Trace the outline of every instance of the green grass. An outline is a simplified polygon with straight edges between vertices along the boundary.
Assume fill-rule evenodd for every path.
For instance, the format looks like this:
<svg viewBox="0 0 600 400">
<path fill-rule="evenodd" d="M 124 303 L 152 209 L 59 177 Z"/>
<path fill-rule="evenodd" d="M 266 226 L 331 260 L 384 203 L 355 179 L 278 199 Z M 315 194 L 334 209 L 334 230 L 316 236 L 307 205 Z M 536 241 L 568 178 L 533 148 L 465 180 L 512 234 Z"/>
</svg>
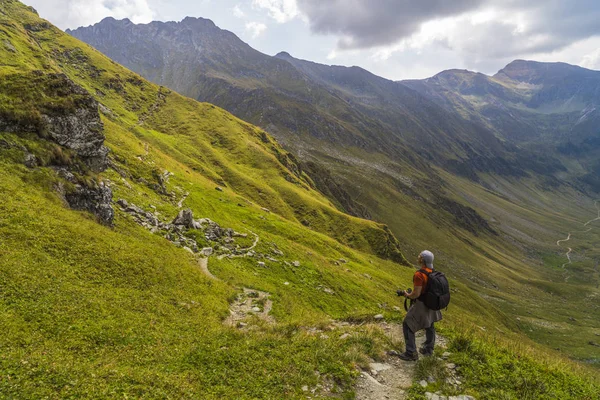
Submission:
<svg viewBox="0 0 600 400">
<path fill-rule="evenodd" d="M 20 53 L 7 59 L 0 45 L 0 85 L 15 88 L 3 93 L 0 107 L 46 112 L 44 102 L 53 98 L 51 88 L 22 79 L 30 69 L 43 69 L 42 79 L 62 70 L 111 111 L 102 117 L 114 167 L 98 176 L 111 184 L 115 200 L 122 198 L 147 210 L 154 205 L 162 220 L 171 221 L 179 210 L 177 203 L 189 193 L 182 206 L 192 209 L 196 218 L 207 217 L 239 232 L 253 231 L 261 237 L 256 251 L 270 255 L 275 247 L 285 254 L 276 259 L 300 263 L 299 267 L 266 261 L 267 268 L 258 267 L 256 259 L 210 259 L 209 268 L 221 281 L 213 281 L 202 274 L 193 256 L 156 234 L 149 233 L 116 207 L 115 227 L 100 226 L 90 214 L 68 210 L 55 187 L 62 180 L 51 166 L 76 156 L 30 132 L 1 133 L 0 162 L 0 301 L 0 398 L 306 398 L 302 385 L 314 389 L 331 382 L 338 397 L 352 398 L 357 369 L 393 346 L 378 327 L 365 323 L 381 312 L 388 321 L 400 321 L 405 313 L 392 310 L 399 302 L 394 290 L 408 285 L 412 275 L 400 250 L 405 244 L 397 242 L 384 225 L 344 215 L 312 187 L 311 180 L 296 170 L 293 158 L 262 131 L 209 104 L 196 103 L 140 79 L 83 44 L 40 21 L 17 1 L 0 2 L 1 35 L 9 37 Z M 452 278 L 453 303 L 439 327 L 461 331 L 476 324 L 492 332 L 501 329 L 536 355 L 548 351 L 515 332 L 519 325 L 497 307 L 485 302 L 468 286 Z M 270 292 L 276 324 L 270 325 L 255 319 L 244 332 L 223 325 L 230 304 L 244 286 Z M 561 394 L 570 386 L 579 391 L 579 377 L 565 372 L 564 385 L 549 388 Z M 25 168 L 23 147 L 45 161 L 36 169 Z M 421 216 L 406 214 L 407 229 L 421 242 L 423 233 L 410 230 Z M 555 364 L 566 370 L 578 365 L 553 354 Z M 331 327 L 331 319 L 357 322 L 353 327 Z M 166 170 L 174 174 L 158 191 L 159 176 Z M 39 94 L 11 102 L 21 90 Z M 493 256 L 494 250 L 482 240 L 476 244 Z M 39 26 L 41 30 L 24 32 L 23 23 Z M 472 390 L 481 390 L 474 371 Z M 474 253 L 465 258 L 474 261 L 485 259 Z M 353 335 L 344 341 L 339 338 L 345 331 Z M 249 246 L 252 236 L 238 243 Z M 482 343 L 493 339 L 483 335 Z M 324 331 L 315 334 L 312 326 Z"/>
</svg>

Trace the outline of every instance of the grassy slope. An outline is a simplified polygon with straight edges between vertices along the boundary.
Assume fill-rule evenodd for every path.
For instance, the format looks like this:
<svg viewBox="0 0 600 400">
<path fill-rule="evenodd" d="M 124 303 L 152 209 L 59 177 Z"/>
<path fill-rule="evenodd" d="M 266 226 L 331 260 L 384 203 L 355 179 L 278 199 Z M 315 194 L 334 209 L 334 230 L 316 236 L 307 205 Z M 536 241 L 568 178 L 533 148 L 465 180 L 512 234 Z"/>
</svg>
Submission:
<svg viewBox="0 0 600 400">
<path fill-rule="evenodd" d="M 114 229 L 99 226 L 89 214 L 67 210 L 51 184 L 58 179 L 50 168 L 28 169 L 22 166 L 23 152 L 16 147 L 0 150 L 0 190 L 6 200 L 0 204 L 1 324 L 0 393 L 9 397 L 142 397 L 265 398 L 302 397 L 302 385 L 317 385 L 316 369 L 346 394 L 355 372 L 352 366 L 366 354 L 376 356 L 383 343 L 377 329 L 363 328 L 350 340 L 338 340 L 343 331 L 332 332 L 327 340 L 310 334 L 302 326 L 327 324 L 329 318 L 361 318 L 381 312 L 378 303 L 395 304 L 394 288 L 409 283 L 412 270 L 374 256 L 374 247 L 384 236 L 377 225 L 340 214 L 321 196 L 310 189 L 307 179 L 296 177 L 277 160 L 278 146 L 251 126 L 208 104 L 199 104 L 170 93 L 156 109 L 159 88 L 145 82 L 84 45 L 50 27 L 27 32 L 15 20 L 37 26 L 42 22 L 16 2 L 0 2 L 3 22 L 0 35 L 18 49 L 15 54 L 0 46 L 0 73 L 4 81 L 27 70 L 62 71 L 93 94 L 117 116 L 104 118 L 105 132 L 117 167 L 135 178 L 125 181 L 112 169 L 102 175 L 112 182 L 115 198 L 124 198 L 147 209 L 152 204 L 168 220 L 177 213 L 176 202 L 188 191 L 185 206 L 228 227 L 242 231 L 247 227 L 261 236 L 259 251 L 268 252 L 274 244 L 286 253 L 285 260 L 300 260 L 301 268 L 287 268 L 280 264 L 269 264 L 267 270 L 246 259 L 211 261 L 210 268 L 224 283 L 205 279 L 192 256 L 158 236 L 147 232 L 118 210 Z M 220 321 L 228 315 L 228 302 L 242 285 L 269 291 L 273 295 L 276 326 L 270 327 L 255 323 L 257 328 L 244 333 L 223 326 Z M 484 304 L 467 288 L 453 281 L 457 291 L 445 327 L 470 325 L 483 314 L 489 329 L 504 329 L 512 323 L 495 309 Z M 4 140 L 14 145 L 23 145 L 42 157 L 49 149 L 35 136 L 1 134 Z M 167 187 L 176 197 L 160 195 L 138 178 L 156 182 L 155 172 L 166 170 L 174 173 Z M 567 380 L 563 386 L 582 386 L 592 396 L 590 384 Z M 389 319 L 400 319 L 402 315 L 389 309 L 383 311 Z M 338 267 L 332 261 L 343 256 L 349 263 Z M 314 231 L 297 222 L 308 218 Z M 214 191 L 215 185 L 226 183 L 225 192 Z M 318 286 L 334 289 L 335 295 L 324 293 Z M 267 207 L 277 212 L 266 214 L 259 207 Z"/>
</svg>

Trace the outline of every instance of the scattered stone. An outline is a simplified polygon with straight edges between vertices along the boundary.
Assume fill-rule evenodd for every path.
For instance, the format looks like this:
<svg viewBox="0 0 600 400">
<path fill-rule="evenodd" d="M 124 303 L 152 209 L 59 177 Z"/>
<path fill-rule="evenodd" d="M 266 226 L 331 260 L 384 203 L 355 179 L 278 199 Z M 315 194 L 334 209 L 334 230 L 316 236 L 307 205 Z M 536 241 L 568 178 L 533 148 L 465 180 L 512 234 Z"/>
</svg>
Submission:
<svg viewBox="0 0 600 400">
<path fill-rule="evenodd" d="M 433 376 L 428 376 L 427 378 L 427 382 L 430 383 L 435 383 L 435 378 L 431 377 Z"/>
<path fill-rule="evenodd" d="M 593 341 L 589 341 L 588 344 L 595 347 L 600 347 L 600 344 L 597 343 Z"/>
<path fill-rule="evenodd" d="M 293 261 L 292 264 L 294 267 L 300 267 L 300 262 L 298 261 Z"/>
<path fill-rule="evenodd" d="M 280 256 L 284 256 L 284 253 L 280 250 L 275 248 L 273 249 L 272 250 L 273 254 Z"/>
<path fill-rule="evenodd" d="M 301 390 L 305 392 L 309 390 L 308 386 L 304 385 L 304 387 L 303 385 L 301 389 L 303 389 Z"/>
<path fill-rule="evenodd" d="M 249 324 L 242 322 L 238 322 L 238 328 L 243 328 L 247 326 Z"/>
<path fill-rule="evenodd" d="M 194 224 L 193 213 L 191 209 L 185 209 L 180 211 L 178 215 L 173 221 L 173 225 L 181 225 L 186 227 L 187 228 L 192 229 L 194 228 Z"/>
<path fill-rule="evenodd" d="M 446 351 L 446 353 L 445 351 L 442 355 L 442 359 L 447 359 L 451 354 L 451 353 Z"/>
<path fill-rule="evenodd" d="M 342 258 L 341 257 L 338 261 L 341 263 L 345 264 L 349 262 L 348 261 Z"/>
<path fill-rule="evenodd" d="M 262 268 L 266 267 L 266 264 L 264 262 L 260 262 L 260 261 L 256 264 L 260 267 L 264 267 Z"/>
<path fill-rule="evenodd" d="M 374 316 L 374 318 L 375 320 L 380 321 L 384 319 L 384 316 L 382 314 L 378 314 Z"/>
<path fill-rule="evenodd" d="M 364 273 L 366 274 L 363 274 L 364 277 L 370 280 L 372 280 L 372 277 L 368 274 Z"/>
<path fill-rule="evenodd" d="M 419 383 L 420 386 L 424 388 L 426 388 L 428 386 L 428 382 L 424 380 L 421 380 Z"/>
<path fill-rule="evenodd" d="M 16 53 L 17 51 L 16 49 L 9 40 L 5 39 L 4 41 L 3 39 L 3 43 L 5 47 L 9 52 Z"/>
<path fill-rule="evenodd" d="M 446 368 L 451 369 L 455 369 L 456 367 L 457 366 L 453 363 L 448 363 L 447 365 L 446 363 Z"/>
<path fill-rule="evenodd" d="M 341 338 L 339 339 L 344 340 L 350 337 L 350 334 L 349 333 L 345 333 L 339 337 Z"/>
<path fill-rule="evenodd" d="M 393 306 L 393 310 L 397 312 L 400 312 L 401 311 L 400 307 L 396 306 Z"/>
<path fill-rule="evenodd" d="M 206 247 L 201 250 L 202 255 L 208 257 L 212 255 L 214 251 L 215 250 L 211 247 Z"/>
<path fill-rule="evenodd" d="M 399 356 L 400 354 L 400 353 L 394 350 L 389 350 L 387 353 L 388 355 L 393 356 Z"/>
<path fill-rule="evenodd" d="M 214 189 L 220 192 L 223 192 L 223 188 L 222 188 L 218 186 Z"/>
<path fill-rule="evenodd" d="M 25 156 L 24 163 L 26 167 L 30 168 L 34 168 L 38 166 L 38 164 L 36 156 L 30 153 L 27 153 Z"/>
<path fill-rule="evenodd" d="M 568 317 L 569 321 L 576 322 L 577 320 L 573 317 L 569 317 L 569 319 Z"/>
<path fill-rule="evenodd" d="M 284 282 L 284 286 L 285 284 L 286 286 L 290 284 L 289 282 Z"/>
<path fill-rule="evenodd" d="M 270 213 L 270 210 L 266 208 L 262 207 L 261 210 L 265 212 Z"/>
<path fill-rule="evenodd" d="M 251 310 L 254 312 L 260 312 L 261 310 L 260 308 L 255 306 L 254 308 L 253 306 Z"/>
<path fill-rule="evenodd" d="M 123 209 L 127 209 L 129 206 L 128 202 L 124 199 L 119 199 L 117 202 L 118 205 Z"/>
</svg>

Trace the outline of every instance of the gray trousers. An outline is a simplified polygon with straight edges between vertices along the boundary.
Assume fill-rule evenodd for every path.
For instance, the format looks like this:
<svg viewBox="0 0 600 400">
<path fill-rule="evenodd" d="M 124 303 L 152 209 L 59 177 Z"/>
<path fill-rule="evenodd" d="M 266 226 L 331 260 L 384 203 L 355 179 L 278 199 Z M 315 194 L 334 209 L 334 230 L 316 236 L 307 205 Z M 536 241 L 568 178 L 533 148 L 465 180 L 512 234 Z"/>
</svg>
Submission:
<svg viewBox="0 0 600 400">
<path fill-rule="evenodd" d="M 411 354 L 415 354 L 417 350 L 416 345 L 415 332 L 412 331 L 406 322 L 403 322 L 403 331 L 405 342 L 405 351 Z M 426 335 L 426 340 L 424 344 L 425 349 L 429 352 L 429 351 L 433 352 L 435 343 L 436 331 L 433 322 L 430 327 L 425 329 Z"/>
</svg>

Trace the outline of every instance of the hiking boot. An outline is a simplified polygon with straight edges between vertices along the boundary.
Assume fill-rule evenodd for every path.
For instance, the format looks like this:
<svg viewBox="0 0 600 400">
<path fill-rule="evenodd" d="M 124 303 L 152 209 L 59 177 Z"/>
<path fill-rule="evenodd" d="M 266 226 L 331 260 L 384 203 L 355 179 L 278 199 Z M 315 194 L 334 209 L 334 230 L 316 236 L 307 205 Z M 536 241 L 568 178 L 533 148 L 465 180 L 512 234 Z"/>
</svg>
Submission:
<svg viewBox="0 0 600 400">
<path fill-rule="evenodd" d="M 416 353 L 411 353 L 405 352 L 398 355 L 398 356 L 401 360 L 408 361 L 417 361 L 418 359 L 418 354 Z"/>
<path fill-rule="evenodd" d="M 422 347 L 419 349 L 419 353 L 424 356 L 429 356 L 433 355 L 433 349 L 431 349 L 427 347 Z"/>
</svg>

